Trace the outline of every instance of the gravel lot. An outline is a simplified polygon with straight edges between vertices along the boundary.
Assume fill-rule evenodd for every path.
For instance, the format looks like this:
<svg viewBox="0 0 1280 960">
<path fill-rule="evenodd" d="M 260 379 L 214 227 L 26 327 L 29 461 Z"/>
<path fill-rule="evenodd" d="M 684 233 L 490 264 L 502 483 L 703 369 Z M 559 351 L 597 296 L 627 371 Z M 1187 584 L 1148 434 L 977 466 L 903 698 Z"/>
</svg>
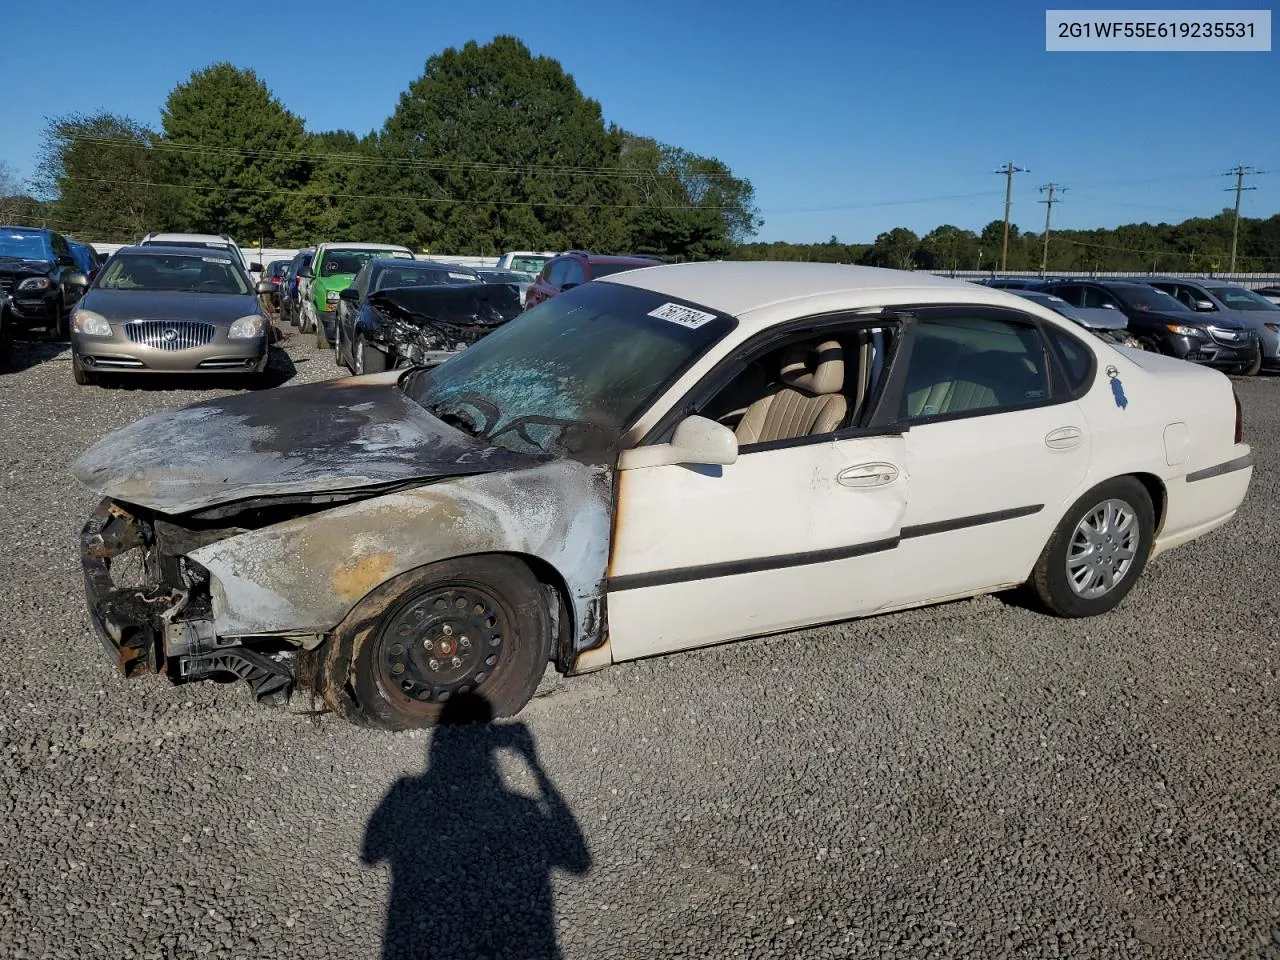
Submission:
<svg viewBox="0 0 1280 960">
<path fill-rule="evenodd" d="M 555 941 L 565 957 L 1280 957 L 1280 551 L 1280 446 L 1280 378 L 1239 381 L 1247 435 L 1260 457 L 1246 511 L 1223 531 L 1157 559 L 1119 612 L 1099 620 L 1066 623 L 990 597 L 625 666 L 569 681 L 550 678 L 518 723 L 440 735 L 375 733 L 312 714 L 299 697 L 285 711 L 250 705 L 245 687 L 118 680 L 85 618 L 76 542 L 94 499 L 65 472 L 70 460 L 96 438 L 143 415 L 212 395 L 215 391 L 75 388 L 67 353 L 54 345 L 18 344 L 18 370 L 1 375 L 0 643 L 7 660 L 0 701 L 0 957 L 380 957 L 384 932 L 413 957 L 546 956 Z M 335 376 L 334 361 L 295 333 L 272 363 L 299 382 Z M 532 768 L 509 749 L 527 731 L 555 794 L 539 808 Z"/>
</svg>

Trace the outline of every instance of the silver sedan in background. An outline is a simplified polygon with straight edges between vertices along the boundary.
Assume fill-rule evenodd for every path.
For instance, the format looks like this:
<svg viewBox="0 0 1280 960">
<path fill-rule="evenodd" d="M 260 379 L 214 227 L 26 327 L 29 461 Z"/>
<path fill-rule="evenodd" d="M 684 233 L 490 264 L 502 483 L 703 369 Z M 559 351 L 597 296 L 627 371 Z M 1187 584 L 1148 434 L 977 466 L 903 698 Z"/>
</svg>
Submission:
<svg viewBox="0 0 1280 960">
<path fill-rule="evenodd" d="M 271 292 L 272 286 L 267 280 L 254 284 L 230 252 L 196 248 L 146 246 L 123 248 L 113 256 L 73 311 L 71 329 L 73 372 L 77 384 L 89 384 L 100 374 L 195 373 L 263 373 L 267 366 L 269 321 L 263 314 L 259 295 Z"/>
</svg>

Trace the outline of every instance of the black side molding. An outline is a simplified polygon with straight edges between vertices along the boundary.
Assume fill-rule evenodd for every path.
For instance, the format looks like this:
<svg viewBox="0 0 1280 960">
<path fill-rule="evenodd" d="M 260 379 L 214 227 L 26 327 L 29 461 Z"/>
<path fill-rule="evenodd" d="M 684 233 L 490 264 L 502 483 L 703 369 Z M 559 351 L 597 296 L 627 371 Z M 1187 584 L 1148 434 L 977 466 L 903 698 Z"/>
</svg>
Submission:
<svg viewBox="0 0 1280 960">
<path fill-rule="evenodd" d="M 1245 469 L 1253 465 L 1255 455 L 1251 452 L 1243 456 L 1217 465 L 1192 472 L 1186 475 L 1186 482 L 1194 482 L 1219 476 Z"/>
<path fill-rule="evenodd" d="M 988 513 L 905 527 L 901 531 L 899 536 L 865 543 L 813 551 L 646 572 L 610 578 L 606 588 L 611 591 L 645 588 L 682 582 L 723 577 L 799 566 L 825 563 L 894 550 L 901 540 L 926 536 L 1034 515 L 1043 509 L 1043 505 L 1032 505 Z"/>
</svg>

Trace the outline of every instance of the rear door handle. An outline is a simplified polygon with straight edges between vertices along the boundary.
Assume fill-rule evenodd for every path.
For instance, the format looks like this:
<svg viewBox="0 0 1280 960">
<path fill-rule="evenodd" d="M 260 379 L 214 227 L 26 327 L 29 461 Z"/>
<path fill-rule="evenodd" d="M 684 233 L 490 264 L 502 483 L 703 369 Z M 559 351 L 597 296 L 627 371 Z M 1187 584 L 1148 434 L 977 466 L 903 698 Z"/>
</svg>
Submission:
<svg viewBox="0 0 1280 960">
<path fill-rule="evenodd" d="M 849 467 L 841 471 L 836 478 L 838 483 L 843 486 L 860 488 L 884 486 L 893 482 L 899 477 L 899 470 L 894 464 L 883 462 L 874 462 Z"/>
<path fill-rule="evenodd" d="M 1083 439 L 1083 433 L 1081 429 L 1073 426 L 1066 426 L 1053 430 L 1045 436 L 1045 445 L 1052 449 L 1070 449 L 1079 445 Z"/>
</svg>

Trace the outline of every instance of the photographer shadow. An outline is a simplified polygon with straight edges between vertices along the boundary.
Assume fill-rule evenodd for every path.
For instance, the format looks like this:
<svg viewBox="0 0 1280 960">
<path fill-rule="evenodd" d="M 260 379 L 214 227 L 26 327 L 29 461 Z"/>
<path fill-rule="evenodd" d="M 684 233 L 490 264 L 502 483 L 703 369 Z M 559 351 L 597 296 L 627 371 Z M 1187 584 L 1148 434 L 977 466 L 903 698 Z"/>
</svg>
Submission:
<svg viewBox="0 0 1280 960">
<path fill-rule="evenodd" d="M 445 960 L 449 958 L 559 958 L 551 874 L 556 869 L 584 875 L 592 863 L 580 826 L 541 766 L 530 731 L 523 723 L 493 724 L 489 702 L 473 693 L 450 698 L 432 737 L 425 774 L 402 778 L 388 792 L 367 824 L 361 859 L 367 866 L 386 861 L 390 868 L 391 884 L 383 944 L 383 960 Z M 503 781 L 496 757 L 504 749 L 521 756 L 537 783 L 538 797 L 511 791 Z"/>
</svg>

